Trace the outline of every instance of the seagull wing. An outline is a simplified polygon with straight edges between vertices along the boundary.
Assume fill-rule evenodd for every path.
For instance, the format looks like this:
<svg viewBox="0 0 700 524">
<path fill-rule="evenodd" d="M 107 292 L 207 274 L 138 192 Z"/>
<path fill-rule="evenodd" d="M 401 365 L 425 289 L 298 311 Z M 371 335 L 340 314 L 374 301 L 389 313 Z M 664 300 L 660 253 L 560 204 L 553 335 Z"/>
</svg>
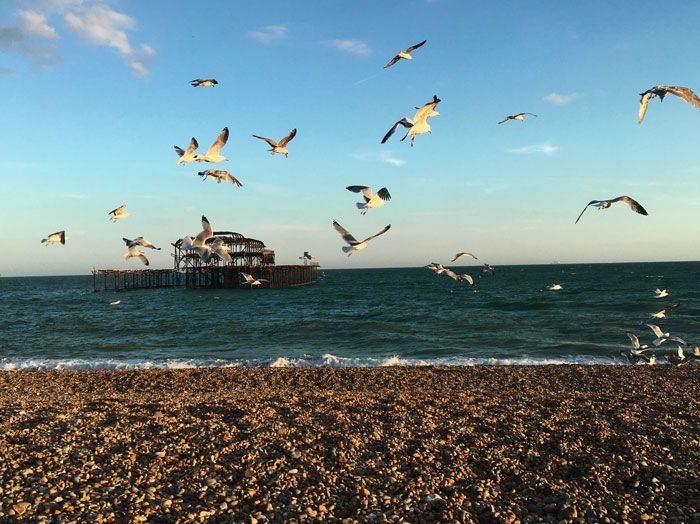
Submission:
<svg viewBox="0 0 700 524">
<path fill-rule="evenodd" d="M 120 213 L 125 209 L 126 205 L 124 204 L 109 212 L 108 215 L 110 214 L 115 215 L 118 213 Z"/>
<path fill-rule="evenodd" d="M 395 133 L 399 126 L 403 126 L 410 129 L 413 125 L 407 118 L 404 118 L 397 122 L 396 122 L 383 138 L 381 142 L 383 144 Z"/>
<path fill-rule="evenodd" d="M 149 266 L 149 261 L 147 257 L 142 253 L 139 252 L 138 256 L 137 254 L 137 257 L 144 265 Z"/>
<path fill-rule="evenodd" d="M 575 222 L 575 224 L 578 223 L 578 222 L 584 213 L 588 208 L 588 207 L 592 205 L 600 202 L 601 201 L 593 200 L 586 205 L 580 214 Z"/>
<path fill-rule="evenodd" d="M 625 332 L 632 342 L 634 349 L 638 349 L 640 348 L 640 344 L 638 338 L 633 332 L 629 331 Z"/>
<path fill-rule="evenodd" d="M 202 225 L 203 231 L 201 232 L 195 237 L 194 242 L 195 245 L 204 245 L 206 241 L 213 236 L 213 232 L 210 224 L 208 220 L 205 216 L 202 216 Z"/>
<path fill-rule="evenodd" d="M 228 172 L 224 171 L 220 174 L 221 178 L 241 188 L 242 184 L 242 183 L 232 175 Z"/>
<path fill-rule="evenodd" d="M 273 140 L 272 139 L 256 135 L 252 135 L 253 137 L 266 141 L 272 148 L 277 147 L 278 143 Z"/>
<path fill-rule="evenodd" d="M 218 155 L 221 150 L 227 142 L 229 135 L 229 131 L 227 126 L 221 132 L 216 139 L 212 144 L 206 154 L 206 156 L 213 155 Z"/>
<path fill-rule="evenodd" d="M 382 230 L 375 234 L 363 240 L 363 242 L 367 242 L 372 239 L 377 237 L 383 234 L 391 228 L 391 227 L 390 223 L 389 225 L 385 226 Z"/>
<path fill-rule="evenodd" d="M 122 239 L 125 243 L 127 247 L 131 249 L 134 246 L 138 244 L 132 240 L 126 238 L 122 238 Z"/>
<path fill-rule="evenodd" d="M 638 123 L 641 124 L 646 114 L 649 101 L 651 99 L 652 95 L 651 91 L 648 91 L 641 95 L 640 104 L 638 119 Z"/>
<path fill-rule="evenodd" d="M 512 116 L 508 116 L 502 119 L 502 120 L 497 123 L 500 124 L 501 124 L 506 122 L 511 119 L 512 119 Z"/>
<path fill-rule="evenodd" d="M 338 223 L 334 220 L 333 225 L 336 230 L 346 242 L 350 245 L 356 245 L 360 243 L 352 235 L 344 228 Z"/>
<path fill-rule="evenodd" d="M 474 281 L 472 277 L 471 276 L 467 274 L 463 274 L 462 276 L 461 274 L 461 279 L 466 281 L 471 285 L 473 286 L 474 285 Z"/>
<path fill-rule="evenodd" d="M 385 201 L 389 201 L 391 198 L 391 196 L 387 188 L 383 188 L 379 190 L 377 194 L 381 199 Z"/>
<path fill-rule="evenodd" d="M 627 196 L 621 196 L 612 200 L 611 201 L 612 203 L 620 201 L 630 206 L 631 209 L 637 213 L 644 215 L 648 215 L 647 211 L 635 200 Z"/>
<path fill-rule="evenodd" d="M 659 326 L 652 324 L 646 324 L 646 326 L 650 328 L 658 338 L 659 338 L 663 337 L 664 333 L 662 331 L 659 327 Z"/>
<path fill-rule="evenodd" d="M 367 186 L 360 186 L 358 185 L 354 186 L 350 186 L 346 187 L 347 190 L 352 192 L 359 193 L 364 193 L 365 190 L 370 189 L 371 192 L 371 188 Z"/>
<path fill-rule="evenodd" d="M 537 115 L 532 113 L 526 112 L 522 112 L 524 113 L 519 113 L 519 116 L 530 115 L 536 117 L 537 117 Z"/>
<path fill-rule="evenodd" d="M 678 97 L 691 104 L 696 108 L 700 109 L 700 98 L 690 89 L 685 87 L 675 86 L 668 86 L 666 89 L 667 92 L 672 94 Z"/>
<path fill-rule="evenodd" d="M 295 128 L 290 131 L 290 133 L 280 140 L 279 145 L 280 147 L 284 147 L 287 144 L 295 137 L 297 133 L 297 129 Z"/>
<path fill-rule="evenodd" d="M 392 58 L 384 67 L 384 68 L 388 68 L 390 67 L 400 60 L 400 56 L 398 54 Z"/>
<path fill-rule="evenodd" d="M 428 40 L 423 40 L 423 41 L 410 47 L 405 50 L 406 53 L 410 53 L 414 50 L 424 45 L 427 41 Z"/>
<path fill-rule="evenodd" d="M 416 111 L 414 118 L 414 122 L 426 121 L 435 110 L 438 104 L 441 100 L 435 95 L 434 95 L 432 100 L 424 105 Z"/>
</svg>

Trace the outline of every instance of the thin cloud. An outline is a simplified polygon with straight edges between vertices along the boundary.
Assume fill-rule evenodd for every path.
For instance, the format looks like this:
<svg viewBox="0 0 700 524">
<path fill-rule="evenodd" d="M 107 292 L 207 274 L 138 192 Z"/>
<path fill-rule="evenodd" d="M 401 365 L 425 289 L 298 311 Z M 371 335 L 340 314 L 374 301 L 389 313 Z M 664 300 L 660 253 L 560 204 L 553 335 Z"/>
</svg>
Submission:
<svg viewBox="0 0 700 524">
<path fill-rule="evenodd" d="M 543 143 L 530 145 L 518 148 L 506 150 L 510 153 L 515 154 L 541 154 L 546 156 L 550 156 L 558 152 L 560 149 L 559 147 L 552 145 L 549 141 Z"/>
<path fill-rule="evenodd" d="M 11 76 L 16 74 L 16 71 L 12 69 L 4 67 L 0 67 L 0 76 Z"/>
<path fill-rule="evenodd" d="M 269 25 L 255 31 L 248 31 L 247 36 L 261 43 L 267 43 L 284 38 L 289 30 L 285 24 L 275 24 L 273 25 Z"/>
<path fill-rule="evenodd" d="M 75 12 L 69 12 L 65 14 L 64 19 L 70 30 L 80 35 L 89 42 L 98 45 L 112 47 L 118 52 L 124 61 L 136 75 L 145 76 L 148 72 L 147 66 L 149 60 L 154 56 L 155 51 L 151 46 L 143 44 L 136 49 L 132 46 L 127 35 L 127 31 L 133 30 L 137 24 L 132 17 L 100 4 L 95 4 Z"/>
<path fill-rule="evenodd" d="M 19 14 L 24 21 L 20 27 L 24 32 L 50 39 L 58 39 L 58 34 L 54 28 L 48 24 L 45 16 L 35 11 L 26 10 L 28 11 L 20 11 Z"/>
<path fill-rule="evenodd" d="M 569 103 L 579 96 L 575 93 L 573 93 L 568 95 L 564 95 L 553 92 L 543 97 L 543 100 L 555 105 L 564 105 Z"/>
<path fill-rule="evenodd" d="M 365 161 L 380 161 L 395 166 L 399 167 L 405 165 L 407 161 L 394 157 L 391 151 L 383 151 L 378 153 L 374 152 L 357 153 L 352 155 L 352 157 L 358 160 Z"/>
<path fill-rule="evenodd" d="M 371 54 L 372 52 L 371 48 L 364 42 L 358 40 L 344 39 L 336 39 L 331 41 L 331 44 L 337 49 L 345 53 L 357 56 L 365 56 Z"/>
</svg>

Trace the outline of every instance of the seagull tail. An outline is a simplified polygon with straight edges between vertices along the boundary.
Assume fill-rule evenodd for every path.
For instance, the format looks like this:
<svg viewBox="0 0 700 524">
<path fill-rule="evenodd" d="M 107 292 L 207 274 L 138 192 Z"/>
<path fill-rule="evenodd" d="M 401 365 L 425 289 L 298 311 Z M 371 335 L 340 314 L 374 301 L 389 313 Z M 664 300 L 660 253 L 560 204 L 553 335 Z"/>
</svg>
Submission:
<svg viewBox="0 0 700 524">
<path fill-rule="evenodd" d="M 344 246 L 343 245 L 342 250 L 344 253 L 348 253 L 348 257 L 349 256 L 351 255 L 353 251 L 353 247 L 351 246 Z"/>
</svg>

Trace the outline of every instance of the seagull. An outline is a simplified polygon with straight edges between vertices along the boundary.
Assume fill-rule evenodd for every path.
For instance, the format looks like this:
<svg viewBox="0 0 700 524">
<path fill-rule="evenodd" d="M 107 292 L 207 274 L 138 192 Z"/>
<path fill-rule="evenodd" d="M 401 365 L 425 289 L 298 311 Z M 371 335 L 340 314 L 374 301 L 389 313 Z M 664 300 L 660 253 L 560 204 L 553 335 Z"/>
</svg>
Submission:
<svg viewBox="0 0 700 524">
<path fill-rule="evenodd" d="M 221 149 L 226 145 L 229 135 L 228 127 L 223 128 L 223 129 L 204 155 L 195 155 L 193 159 L 198 162 L 208 162 L 215 163 L 228 160 L 226 157 L 220 154 Z"/>
<path fill-rule="evenodd" d="M 342 237 L 348 245 L 341 248 L 344 253 L 348 253 L 348 257 L 352 255 L 355 251 L 359 251 L 363 250 L 367 247 L 367 243 L 372 239 L 377 237 L 383 234 L 391 228 L 390 224 L 386 226 L 379 232 L 367 238 L 360 242 L 355 239 L 351 234 L 336 221 L 334 221 L 333 226 Z"/>
<path fill-rule="evenodd" d="M 469 256 L 475 259 L 476 261 L 478 258 L 476 256 L 471 253 L 465 252 L 461 252 L 454 255 L 451 260 L 453 262 L 457 260 L 459 258 L 463 256 Z"/>
<path fill-rule="evenodd" d="M 671 309 L 679 307 L 681 305 L 678 303 L 670 305 L 666 308 L 655 313 L 650 313 L 650 318 L 655 318 L 659 319 L 667 317 L 666 316 L 666 310 Z"/>
<path fill-rule="evenodd" d="M 123 254 L 124 261 L 134 257 L 139 259 L 143 264 L 147 266 L 149 265 L 149 261 L 143 252 L 139 251 L 136 246 L 140 245 L 129 239 L 123 238 L 128 248 L 127 252 Z"/>
<path fill-rule="evenodd" d="M 157 248 L 150 242 L 142 237 L 137 237 L 132 240 L 124 238 L 123 239 L 129 248 L 133 245 L 156 250 L 161 250 L 161 248 Z"/>
<path fill-rule="evenodd" d="M 646 114 L 648 103 L 652 98 L 657 97 L 662 101 L 667 94 L 671 94 L 676 96 L 691 104 L 700 110 L 700 98 L 690 89 L 686 87 L 674 86 L 658 85 L 640 94 L 640 106 L 638 118 L 638 123 L 641 124 Z"/>
<path fill-rule="evenodd" d="M 667 355 L 666 360 L 671 364 L 678 366 L 685 364 L 689 360 L 685 355 L 683 348 L 679 345 L 675 354 Z"/>
<path fill-rule="evenodd" d="M 177 162 L 177 164 L 183 164 L 191 162 L 195 160 L 194 152 L 199 146 L 197 141 L 193 136 L 186 151 L 177 146 L 173 146 L 180 158 Z"/>
<path fill-rule="evenodd" d="M 655 291 L 656 296 L 654 297 L 657 298 L 663 298 L 669 295 L 669 294 L 666 289 L 660 290 L 662 289 L 657 288 Z"/>
<path fill-rule="evenodd" d="M 668 339 L 678 342 L 691 350 L 691 354 L 688 357 L 689 361 L 691 358 L 693 361 L 700 362 L 700 346 L 696 344 L 688 342 L 681 337 L 673 336 Z"/>
<path fill-rule="evenodd" d="M 589 206 L 593 206 L 599 209 L 608 209 L 612 204 L 620 201 L 630 206 L 631 209 L 637 213 L 643 215 L 648 215 L 647 211 L 635 200 L 627 196 L 621 196 L 616 198 L 608 200 L 594 200 L 588 203 L 578 217 L 575 223 L 578 223 L 581 217 Z"/>
<path fill-rule="evenodd" d="M 273 140 L 272 139 L 256 135 L 251 135 L 254 137 L 263 140 L 268 143 L 271 147 L 270 151 L 273 156 L 276 154 L 283 154 L 288 158 L 288 152 L 286 146 L 296 135 L 297 131 L 296 127 L 290 131 L 290 133 L 283 138 L 278 143 Z"/>
<path fill-rule="evenodd" d="M 225 244 L 223 238 L 217 237 L 209 244 L 204 246 L 204 250 L 208 249 L 207 259 L 205 262 L 210 258 L 212 253 L 216 255 L 221 259 L 227 264 L 232 262 L 232 258 L 230 254 L 229 249 Z"/>
<path fill-rule="evenodd" d="M 505 118 L 498 122 L 498 124 L 502 124 L 510 120 L 523 121 L 525 116 L 526 115 L 530 115 L 536 117 L 537 117 L 537 115 L 532 113 L 524 112 L 523 113 L 519 113 L 514 115 L 509 115 L 505 117 Z"/>
<path fill-rule="evenodd" d="M 440 264 L 436 263 L 432 263 L 425 266 L 423 266 L 432 271 L 437 275 L 442 274 L 440 273 L 444 272 L 444 267 Z"/>
<path fill-rule="evenodd" d="M 480 278 L 487 275 L 488 274 L 492 274 L 490 275 L 495 276 L 495 270 L 492 266 L 488 264 L 484 264 L 484 266 L 481 271 L 481 272 L 478 276 Z"/>
<path fill-rule="evenodd" d="M 411 139 L 411 146 L 413 146 L 416 135 L 431 133 L 431 128 L 427 121 L 429 117 L 440 116 L 436 109 L 437 105 L 441 101 L 438 97 L 434 95 L 432 100 L 421 107 L 417 109 L 413 119 L 406 117 L 395 123 L 391 129 L 385 135 L 381 142 L 383 145 L 395 132 L 399 126 L 407 127 L 409 132 L 400 140 L 403 141 L 409 135 Z"/>
<path fill-rule="evenodd" d="M 469 283 L 472 287 L 476 287 L 474 280 L 470 275 L 466 274 L 461 274 L 463 275 L 459 275 L 461 281 L 465 281 Z"/>
<path fill-rule="evenodd" d="M 405 50 L 400 52 L 392 58 L 390 62 L 385 65 L 384 68 L 388 68 L 392 66 L 401 59 L 412 60 L 411 52 L 420 47 L 424 45 L 428 41 L 423 39 L 423 41 L 410 47 Z"/>
<path fill-rule="evenodd" d="M 300 260 L 312 260 L 313 258 L 313 256 L 307 251 L 305 251 L 302 257 L 299 257 Z"/>
<path fill-rule="evenodd" d="M 547 289 L 551 291 L 555 291 L 562 290 L 563 288 L 561 284 L 553 284 L 547 287 Z"/>
<path fill-rule="evenodd" d="M 110 302 L 110 305 L 119 305 L 121 302 L 121 300 L 118 300 Z"/>
<path fill-rule="evenodd" d="M 633 348 L 629 350 L 633 355 L 638 356 L 649 349 L 648 345 L 641 346 L 638 338 L 635 333 L 631 331 L 627 331 L 626 334 L 630 339 L 633 345 Z"/>
<path fill-rule="evenodd" d="M 213 233 L 212 228 L 208 220 L 205 216 L 202 216 L 202 227 L 203 231 L 199 233 L 196 237 L 187 236 L 182 238 L 180 241 L 180 246 L 182 250 L 188 250 L 192 249 L 198 251 L 202 259 L 206 262 L 208 261 L 209 250 L 204 247 L 206 245 L 206 241 L 213 237 Z"/>
<path fill-rule="evenodd" d="M 659 326 L 652 324 L 645 324 L 653 331 L 657 338 L 651 342 L 656 347 L 658 347 L 669 339 L 670 335 L 668 332 L 664 333 Z"/>
<path fill-rule="evenodd" d="M 59 231 L 48 235 L 48 237 L 41 240 L 41 243 L 44 243 L 46 247 L 51 244 L 60 243 L 65 246 L 65 242 L 68 237 L 65 235 L 65 231 Z"/>
<path fill-rule="evenodd" d="M 373 193 L 371 187 L 365 186 L 349 186 L 345 188 L 349 191 L 357 193 L 362 193 L 364 198 L 365 202 L 356 204 L 357 208 L 361 210 L 361 214 L 365 215 L 369 209 L 383 206 L 386 202 L 390 200 L 391 196 L 386 187 L 380 189 L 377 193 Z"/>
<path fill-rule="evenodd" d="M 190 82 L 193 87 L 212 87 L 218 84 L 218 81 L 214 79 L 206 79 L 198 78 Z"/>
<path fill-rule="evenodd" d="M 445 274 L 451 278 L 456 281 L 460 281 L 461 280 L 461 276 L 457 274 L 449 268 L 445 268 L 444 270 L 444 274 Z"/>
<path fill-rule="evenodd" d="M 122 204 L 122 205 L 115 209 L 109 212 L 108 215 L 114 215 L 109 219 L 113 222 L 116 222 L 121 219 L 125 218 L 129 216 L 129 214 L 124 211 L 126 207 L 126 204 Z"/>
<path fill-rule="evenodd" d="M 211 177 L 213 179 L 219 184 L 223 180 L 231 183 L 240 187 L 242 186 L 241 182 L 238 180 L 227 171 L 221 170 L 215 170 L 211 169 L 197 173 L 201 177 L 203 182 L 207 177 Z"/>
<path fill-rule="evenodd" d="M 241 282 L 242 285 L 249 285 L 252 289 L 252 287 L 259 286 L 263 283 L 270 282 L 265 279 L 257 279 L 248 274 L 241 271 L 240 274 L 243 279 Z"/>
</svg>

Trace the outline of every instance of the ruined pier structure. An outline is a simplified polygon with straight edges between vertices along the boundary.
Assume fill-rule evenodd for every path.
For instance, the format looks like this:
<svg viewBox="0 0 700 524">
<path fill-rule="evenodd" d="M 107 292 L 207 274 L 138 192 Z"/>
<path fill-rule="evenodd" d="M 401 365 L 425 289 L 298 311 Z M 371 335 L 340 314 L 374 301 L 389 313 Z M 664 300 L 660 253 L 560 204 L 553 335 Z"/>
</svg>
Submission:
<svg viewBox="0 0 700 524">
<path fill-rule="evenodd" d="M 305 259 L 302 265 L 275 265 L 275 251 L 267 248 L 262 241 L 246 237 L 238 233 L 226 231 L 215 231 L 214 236 L 222 239 L 232 258 L 231 263 L 226 263 L 214 253 L 208 262 L 204 263 L 196 251 L 182 249 L 180 239 L 173 244 L 174 269 L 107 270 L 93 269 L 93 285 L 95 291 L 118 291 L 136 289 L 146 289 L 181 286 L 183 282 L 187 288 L 243 288 L 241 273 L 247 273 L 258 279 L 267 280 L 259 288 L 282 288 L 293 287 L 316 283 L 318 264 Z"/>
</svg>

